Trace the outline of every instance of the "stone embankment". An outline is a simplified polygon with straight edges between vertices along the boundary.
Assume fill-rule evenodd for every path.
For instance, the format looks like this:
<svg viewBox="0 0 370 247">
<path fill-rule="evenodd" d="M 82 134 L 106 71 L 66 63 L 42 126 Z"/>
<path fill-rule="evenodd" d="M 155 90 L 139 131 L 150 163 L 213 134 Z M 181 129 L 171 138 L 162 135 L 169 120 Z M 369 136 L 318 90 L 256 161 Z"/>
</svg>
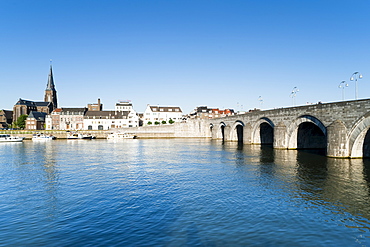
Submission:
<svg viewBox="0 0 370 247">
<path fill-rule="evenodd" d="M 120 129 L 102 130 L 97 131 L 91 130 L 80 130 L 76 132 L 84 134 L 90 134 L 96 137 L 96 139 L 106 139 L 109 134 L 117 131 L 129 133 L 134 135 L 138 138 L 193 138 L 206 137 L 210 138 L 209 128 L 206 127 L 207 125 L 205 121 L 197 120 L 191 120 L 185 123 L 177 123 L 164 125 L 152 126 L 135 127 L 131 128 Z M 0 131 L 0 133 L 6 134 L 10 134 L 16 136 L 23 137 L 27 140 L 32 139 L 32 135 L 37 133 L 41 133 L 53 135 L 58 139 L 67 139 L 69 132 L 64 130 L 39 130 L 35 131 L 25 130 L 8 130 L 4 131 Z"/>
</svg>

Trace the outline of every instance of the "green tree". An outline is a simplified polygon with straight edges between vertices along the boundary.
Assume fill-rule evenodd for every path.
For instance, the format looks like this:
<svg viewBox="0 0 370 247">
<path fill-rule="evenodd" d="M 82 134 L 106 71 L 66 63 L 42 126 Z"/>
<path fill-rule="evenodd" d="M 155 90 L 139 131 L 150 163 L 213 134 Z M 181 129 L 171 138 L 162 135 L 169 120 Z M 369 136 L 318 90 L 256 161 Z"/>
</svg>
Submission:
<svg viewBox="0 0 370 247">
<path fill-rule="evenodd" d="M 163 120 L 161 123 L 164 124 L 166 124 L 166 121 Z"/>
<path fill-rule="evenodd" d="M 19 116 L 15 123 L 15 124 L 18 128 L 23 129 L 25 128 L 25 122 L 28 116 L 29 115 L 23 115 Z"/>
<path fill-rule="evenodd" d="M 157 121 L 156 120 L 154 124 L 157 125 L 159 125 L 161 123 Z"/>
<path fill-rule="evenodd" d="M 152 125 L 152 123 L 153 122 L 149 121 L 148 120 L 147 125 Z"/>
<path fill-rule="evenodd" d="M 171 118 L 169 121 L 169 124 L 173 124 L 175 121 L 174 122 Z"/>
</svg>

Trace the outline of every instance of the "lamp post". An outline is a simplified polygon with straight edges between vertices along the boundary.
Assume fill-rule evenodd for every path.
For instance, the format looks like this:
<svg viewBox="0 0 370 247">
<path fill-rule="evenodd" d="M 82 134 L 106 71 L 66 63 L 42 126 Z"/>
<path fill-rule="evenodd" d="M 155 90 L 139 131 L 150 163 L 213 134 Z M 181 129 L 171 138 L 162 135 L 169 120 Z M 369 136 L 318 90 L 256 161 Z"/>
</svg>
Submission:
<svg viewBox="0 0 370 247">
<path fill-rule="evenodd" d="M 358 72 L 354 72 L 351 77 L 350 79 L 351 81 L 355 80 L 355 98 L 357 101 L 358 95 L 357 83 L 358 79 L 362 79 L 363 75 Z"/>
<path fill-rule="evenodd" d="M 295 105 L 295 98 L 298 91 L 299 93 L 299 89 L 296 87 L 295 86 L 292 90 L 291 94 L 290 95 L 291 99 L 292 97 L 292 103 L 294 107 Z"/>
<path fill-rule="evenodd" d="M 344 81 L 342 81 L 339 85 L 338 87 L 342 89 L 342 101 L 344 101 L 345 96 L 345 92 L 344 91 L 345 87 L 348 87 L 348 84 Z"/>
</svg>

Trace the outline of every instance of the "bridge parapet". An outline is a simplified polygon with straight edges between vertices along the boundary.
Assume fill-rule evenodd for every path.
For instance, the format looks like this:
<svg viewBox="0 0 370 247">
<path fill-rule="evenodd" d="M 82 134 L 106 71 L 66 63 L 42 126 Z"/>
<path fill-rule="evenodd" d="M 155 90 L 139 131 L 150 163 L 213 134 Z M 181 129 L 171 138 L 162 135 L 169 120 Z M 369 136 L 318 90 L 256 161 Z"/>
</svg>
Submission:
<svg viewBox="0 0 370 247">
<path fill-rule="evenodd" d="M 369 153 L 370 157 L 370 151 L 363 150 L 365 144 L 370 148 L 370 144 L 366 144 L 365 138 L 370 127 L 370 99 L 348 101 L 283 108 L 260 111 L 255 111 L 244 114 L 209 120 L 209 124 L 213 126 L 211 135 L 213 139 L 222 139 L 225 141 L 241 141 L 246 144 L 266 144 L 269 140 L 267 136 L 269 131 L 272 132 L 273 144 L 274 148 L 285 149 L 292 149 L 320 147 L 325 144 L 327 151 L 327 155 L 331 157 L 363 157 L 365 153 Z M 239 122 L 243 128 L 238 130 L 235 123 Z M 368 138 L 370 142 L 370 133 Z M 238 133 L 242 130 L 242 134 Z"/>
</svg>

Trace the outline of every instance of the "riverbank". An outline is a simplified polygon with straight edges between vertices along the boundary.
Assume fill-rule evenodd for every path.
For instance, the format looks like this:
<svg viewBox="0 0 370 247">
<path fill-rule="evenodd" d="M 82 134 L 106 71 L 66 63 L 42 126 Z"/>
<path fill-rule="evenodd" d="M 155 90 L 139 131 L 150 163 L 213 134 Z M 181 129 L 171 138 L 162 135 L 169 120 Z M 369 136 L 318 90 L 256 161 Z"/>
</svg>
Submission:
<svg viewBox="0 0 370 247">
<path fill-rule="evenodd" d="M 96 139 L 106 139 L 109 134 L 113 132 L 124 132 L 135 135 L 136 137 L 141 139 L 162 138 L 210 138 L 211 136 L 209 130 L 206 126 L 205 121 L 197 120 L 193 120 L 185 123 L 177 123 L 164 125 L 152 126 L 147 126 L 127 128 L 104 130 L 79 130 L 75 132 L 86 134 L 90 134 L 96 137 Z M 58 139 L 66 139 L 70 131 L 76 131 L 74 130 L 7 130 L 1 130 L 0 134 L 10 134 L 16 136 L 23 137 L 27 140 L 32 139 L 33 134 L 42 133 L 55 136 Z"/>
</svg>

